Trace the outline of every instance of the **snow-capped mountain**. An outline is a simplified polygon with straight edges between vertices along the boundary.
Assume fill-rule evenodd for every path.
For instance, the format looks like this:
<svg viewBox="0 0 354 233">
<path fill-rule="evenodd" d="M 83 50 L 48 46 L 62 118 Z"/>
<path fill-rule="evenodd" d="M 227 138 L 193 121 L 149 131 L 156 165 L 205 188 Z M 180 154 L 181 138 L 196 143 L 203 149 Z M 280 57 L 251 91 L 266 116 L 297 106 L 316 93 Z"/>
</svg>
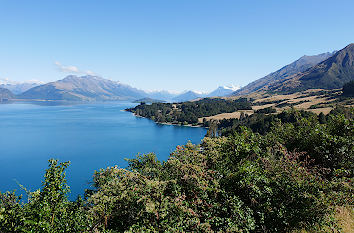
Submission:
<svg viewBox="0 0 354 233">
<path fill-rule="evenodd" d="M 220 97 L 227 96 L 231 94 L 235 91 L 239 89 L 241 87 L 237 86 L 231 85 L 229 86 L 220 86 L 215 90 L 206 95 L 208 96 L 206 97 Z"/>
<path fill-rule="evenodd" d="M 27 99 L 60 100 L 92 101 L 111 100 L 130 100 L 134 101 L 139 99 L 146 98 L 171 102 L 179 102 L 188 101 L 200 98 L 211 97 L 225 96 L 230 94 L 239 88 L 234 86 L 222 86 L 209 93 L 191 90 L 179 93 L 164 90 L 154 91 L 146 91 L 129 86 L 120 82 L 90 75 L 82 76 L 69 75 L 63 79 L 45 84 L 41 84 L 35 81 L 31 82 L 22 82 L 24 83 L 15 82 L 5 79 L 0 80 L 1 87 L 9 89 L 20 98 Z"/>
<path fill-rule="evenodd" d="M 154 99 L 168 101 L 172 101 L 174 97 L 175 97 L 180 94 L 176 92 L 174 92 L 163 90 L 160 90 L 156 91 L 145 91 L 148 97 Z"/>
<path fill-rule="evenodd" d="M 0 79 L 0 86 L 1 88 L 5 88 L 9 90 L 13 93 L 16 94 L 20 94 L 32 88 L 40 85 L 44 83 L 43 82 L 36 80 L 31 80 L 23 82 L 19 82 L 10 80 L 6 78 L 7 79 Z"/>
<path fill-rule="evenodd" d="M 174 102 L 181 102 L 188 101 L 200 98 L 205 96 L 202 92 L 192 91 L 187 91 L 185 92 L 181 93 L 183 94 L 178 95 L 175 97 L 173 99 Z"/>
<path fill-rule="evenodd" d="M 213 91 L 208 93 L 204 92 L 196 91 L 186 91 L 177 96 L 173 98 L 173 101 L 179 102 L 188 101 L 200 98 L 211 97 L 222 97 L 227 96 L 231 94 L 240 88 L 239 86 L 229 85 L 231 86 L 220 86 L 216 89 Z"/>
</svg>

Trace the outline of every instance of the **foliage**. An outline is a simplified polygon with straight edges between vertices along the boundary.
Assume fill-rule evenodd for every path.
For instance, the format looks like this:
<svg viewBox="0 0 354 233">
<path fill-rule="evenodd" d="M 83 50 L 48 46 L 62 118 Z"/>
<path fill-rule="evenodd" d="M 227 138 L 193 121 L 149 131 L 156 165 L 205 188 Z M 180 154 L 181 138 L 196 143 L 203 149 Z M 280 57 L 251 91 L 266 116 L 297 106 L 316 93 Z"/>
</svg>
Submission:
<svg viewBox="0 0 354 233">
<path fill-rule="evenodd" d="M 46 171 L 42 189 L 34 192 L 30 192 L 26 190 L 28 196 L 28 200 L 25 204 L 20 202 L 20 197 L 16 197 L 15 193 L 6 193 L 0 195 L 0 221 L 0 228 L 1 232 L 79 232 L 87 228 L 88 218 L 84 215 L 83 202 L 80 198 L 75 202 L 68 201 L 66 196 L 69 191 L 69 187 L 66 184 L 65 173 L 64 171 L 70 163 L 67 162 L 58 164 L 58 161 L 51 159 L 49 162 L 49 167 Z"/>
<path fill-rule="evenodd" d="M 317 231 L 339 231 L 340 227 L 333 218 L 334 210 L 339 206 L 352 209 L 354 197 L 353 182 L 353 148 L 354 124 L 352 116 L 353 109 L 337 108 L 330 115 L 321 117 L 292 109 L 276 115 L 266 115 L 260 112 L 256 118 L 243 116 L 236 127 L 232 126 L 227 136 L 218 136 L 212 129 L 201 145 L 187 144 L 176 148 L 167 161 L 162 162 L 157 159 L 155 154 L 138 155 L 135 159 L 128 159 L 129 164 L 128 168 L 110 167 L 95 172 L 93 180 L 93 189 L 86 192 L 86 200 L 69 201 L 66 196 L 70 188 L 66 185 L 65 170 L 69 163 L 60 163 L 56 160 L 50 160 L 41 191 L 30 192 L 26 190 L 28 197 L 27 202 L 22 202 L 22 197 L 10 192 L 0 194 L 0 232 L 7 232 L 288 232 L 304 230 Z M 252 125 L 258 121 L 266 122 L 269 118 L 269 126 L 257 128 Z"/>
<path fill-rule="evenodd" d="M 210 155 L 210 162 L 220 174 L 222 187 L 230 195 L 236 195 L 252 210 L 253 216 L 257 226 L 256 231 L 266 231 L 273 232 L 277 231 L 284 232 L 315 223 L 322 222 L 330 209 L 323 199 L 322 193 L 325 183 L 314 170 L 311 172 L 299 158 L 300 154 L 287 152 L 285 148 L 280 145 L 271 147 L 264 147 L 264 143 L 261 136 L 254 134 L 250 130 L 243 129 L 242 133 L 237 133 L 226 138 L 219 138 L 216 143 L 217 147 L 215 147 L 215 140 L 205 139 L 203 144 L 208 155 Z"/>
<path fill-rule="evenodd" d="M 259 133 L 263 135 L 270 131 L 273 125 L 280 121 L 284 123 L 293 123 L 297 121 L 297 119 L 304 118 L 315 117 L 316 115 L 312 113 L 303 110 L 299 111 L 295 111 L 294 109 L 289 109 L 277 114 L 267 114 L 258 112 L 251 115 L 242 114 L 239 119 L 235 118 L 236 119 L 225 119 L 221 120 L 218 124 L 218 129 L 219 127 L 220 134 L 226 136 L 233 133 L 234 130 L 239 131 L 242 126 L 248 127 L 254 132 Z"/>
<path fill-rule="evenodd" d="M 272 107 L 268 107 L 266 108 L 260 109 L 255 111 L 255 113 L 263 113 L 265 114 L 276 113 L 276 109 Z"/>
<path fill-rule="evenodd" d="M 345 96 L 354 97 L 354 80 L 351 81 L 343 85 L 343 96 Z"/>
<path fill-rule="evenodd" d="M 246 98 L 242 98 L 232 101 L 231 100 L 217 99 L 206 98 L 198 101 L 178 103 L 170 104 L 172 103 L 153 103 L 150 105 L 145 104 L 141 104 L 133 108 L 127 109 L 125 110 L 135 113 L 136 115 L 146 117 L 155 121 L 163 123 L 167 122 L 177 124 L 184 124 L 184 122 L 187 124 L 198 124 L 198 118 L 205 117 L 227 112 L 233 112 L 239 110 L 246 110 L 251 109 L 251 104 Z"/>
<path fill-rule="evenodd" d="M 237 197 L 228 198 L 216 178 L 217 173 L 207 168 L 206 157 L 200 152 L 198 147 L 188 143 L 186 146 L 178 148 L 165 163 L 161 164 L 151 153 L 136 160 L 131 160 L 130 170 L 120 169 L 115 167 L 101 170 L 95 174 L 95 184 L 98 189 L 88 200 L 94 206 L 91 210 L 103 229 L 112 229 L 116 231 L 134 231 L 185 232 L 211 232 L 216 230 L 229 231 L 241 230 L 248 231 L 254 228 L 254 222 L 249 208 L 245 207 Z M 155 169 L 156 163 L 160 169 Z"/>
</svg>

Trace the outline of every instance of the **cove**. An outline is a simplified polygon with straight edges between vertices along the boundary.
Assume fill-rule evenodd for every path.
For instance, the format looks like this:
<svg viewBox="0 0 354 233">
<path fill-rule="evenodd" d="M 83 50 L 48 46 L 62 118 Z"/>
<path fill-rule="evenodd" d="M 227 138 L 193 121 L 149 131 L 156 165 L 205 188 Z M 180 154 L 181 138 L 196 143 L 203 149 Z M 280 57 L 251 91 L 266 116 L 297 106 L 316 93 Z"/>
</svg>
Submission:
<svg viewBox="0 0 354 233">
<path fill-rule="evenodd" d="M 177 145 L 182 145 L 190 141 L 196 144 L 200 143 L 206 132 L 205 128 L 197 128 L 157 124 L 150 120 L 136 117 L 132 114 L 123 110 L 136 105 L 131 103 L 113 102 L 59 105 L 52 103 L 37 104 L 16 102 L 11 104 L 0 104 L 0 174 L 1 178 L 0 187 L 1 192 L 10 191 L 16 189 L 17 193 L 21 193 L 17 182 L 33 191 L 41 187 L 41 182 L 48 165 L 48 159 L 53 158 L 57 159 L 61 162 L 70 161 L 70 165 L 66 172 L 67 180 L 71 190 L 70 199 L 75 199 L 79 194 L 83 194 L 85 188 L 89 188 L 95 170 L 116 165 L 123 168 L 128 165 L 124 158 L 133 158 L 140 153 L 154 152 L 159 160 L 166 160 Z"/>
</svg>

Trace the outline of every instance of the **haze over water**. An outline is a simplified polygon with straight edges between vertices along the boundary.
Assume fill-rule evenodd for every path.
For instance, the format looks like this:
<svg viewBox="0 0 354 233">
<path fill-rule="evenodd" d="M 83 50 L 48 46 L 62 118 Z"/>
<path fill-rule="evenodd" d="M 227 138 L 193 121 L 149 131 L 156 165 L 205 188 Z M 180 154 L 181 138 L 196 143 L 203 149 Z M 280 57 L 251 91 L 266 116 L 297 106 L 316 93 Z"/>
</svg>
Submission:
<svg viewBox="0 0 354 233">
<path fill-rule="evenodd" d="M 166 160 L 177 145 L 185 144 L 189 140 L 193 143 L 199 143 L 205 134 L 207 129 L 162 125 L 156 124 L 148 119 L 138 118 L 122 110 L 135 105 L 130 103 L 111 102 L 107 103 L 72 105 L 43 106 L 26 103 L 0 104 L 0 192 L 16 189 L 21 190 L 16 181 L 33 191 L 41 187 L 41 182 L 48 165 L 48 159 L 55 158 L 64 161 L 72 161 L 66 172 L 68 183 L 71 188 L 71 200 L 79 194 L 83 194 L 85 188 L 88 188 L 95 170 L 109 166 L 117 165 L 124 168 L 128 163 L 123 158 L 134 158 L 136 154 L 152 152 L 156 153 L 159 160 Z"/>
</svg>

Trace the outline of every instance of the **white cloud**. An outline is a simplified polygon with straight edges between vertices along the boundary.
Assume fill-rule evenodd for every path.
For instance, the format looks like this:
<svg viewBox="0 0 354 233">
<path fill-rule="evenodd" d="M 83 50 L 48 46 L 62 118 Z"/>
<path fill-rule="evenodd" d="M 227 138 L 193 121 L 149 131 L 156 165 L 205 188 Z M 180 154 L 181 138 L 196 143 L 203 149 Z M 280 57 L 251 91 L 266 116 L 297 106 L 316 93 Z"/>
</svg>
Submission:
<svg viewBox="0 0 354 233">
<path fill-rule="evenodd" d="M 58 67 L 58 68 L 61 72 L 70 73 L 81 74 L 92 75 L 96 75 L 96 73 L 93 73 L 95 72 L 89 70 L 85 71 L 79 69 L 78 67 L 70 65 L 66 66 L 57 61 L 56 60 L 54 64 Z"/>
<path fill-rule="evenodd" d="M 96 75 L 93 71 L 87 70 L 85 73 L 88 75 Z"/>
</svg>

